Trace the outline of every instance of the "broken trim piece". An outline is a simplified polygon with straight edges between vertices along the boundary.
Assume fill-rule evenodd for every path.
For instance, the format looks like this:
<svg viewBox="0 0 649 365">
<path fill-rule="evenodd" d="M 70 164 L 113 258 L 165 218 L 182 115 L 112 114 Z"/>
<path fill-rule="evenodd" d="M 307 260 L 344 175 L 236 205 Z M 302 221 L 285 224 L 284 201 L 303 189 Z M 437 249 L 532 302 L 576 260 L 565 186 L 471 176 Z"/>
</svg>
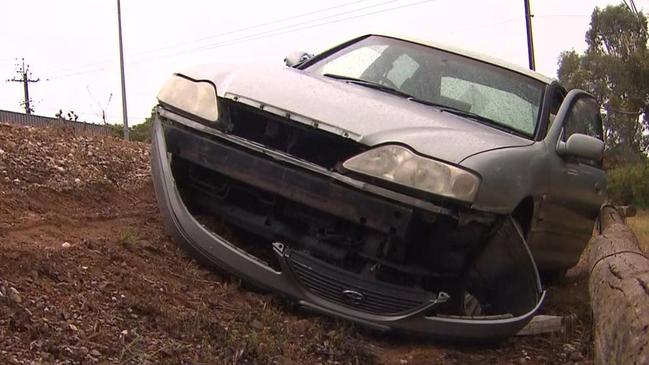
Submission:
<svg viewBox="0 0 649 365">
<path fill-rule="evenodd" d="M 414 207 L 432 212 L 457 218 L 457 213 L 450 209 L 436 205 L 432 203 L 374 185 L 360 181 L 338 173 L 330 171 L 313 163 L 296 158 L 285 153 L 269 149 L 260 144 L 252 142 L 236 136 L 230 135 L 172 112 L 158 106 L 158 112 L 161 117 L 172 120 L 177 123 L 189 128 L 217 137 L 240 146 L 263 154 L 275 160 L 289 163 L 313 172 L 327 176 L 352 187 L 370 193 Z"/>
<path fill-rule="evenodd" d="M 283 117 L 287 118 L 293 121 L 313 127 L 313 128 L 322 130 L 347 138 L 351 139 L 357 142 L 361 140 L 362 136 L 352 132 L 321 121 L 316 120 L 299 114 L 270 105 L 239 95 L 227 92 L 224 96 L 225 99 L 229 99 L 252 107 L 261 110 Z"/>
</svg>

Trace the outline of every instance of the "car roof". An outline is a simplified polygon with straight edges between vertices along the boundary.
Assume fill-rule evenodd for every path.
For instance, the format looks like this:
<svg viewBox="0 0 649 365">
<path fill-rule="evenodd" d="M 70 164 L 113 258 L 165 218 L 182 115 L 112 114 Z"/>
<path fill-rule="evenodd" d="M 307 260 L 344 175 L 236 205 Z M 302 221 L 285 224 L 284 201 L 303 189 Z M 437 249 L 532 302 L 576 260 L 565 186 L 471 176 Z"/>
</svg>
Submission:
<svg viewBox="0 0 649 365">
<path fill-rule="evenodd" d="M 508 69 L 540 81 L 546 84 L 550 84 L 555 80 L 535 71 L 529 69 L 500 59 L 446 44 L 434 42 L 407 36 L 399 36 L 375 33 L 366 35 L 366 36 L 378 36 L 392 38 L 414 43 L 446 51 L 463 56 L 474 59 L 500 67 Z"/>
</svg>

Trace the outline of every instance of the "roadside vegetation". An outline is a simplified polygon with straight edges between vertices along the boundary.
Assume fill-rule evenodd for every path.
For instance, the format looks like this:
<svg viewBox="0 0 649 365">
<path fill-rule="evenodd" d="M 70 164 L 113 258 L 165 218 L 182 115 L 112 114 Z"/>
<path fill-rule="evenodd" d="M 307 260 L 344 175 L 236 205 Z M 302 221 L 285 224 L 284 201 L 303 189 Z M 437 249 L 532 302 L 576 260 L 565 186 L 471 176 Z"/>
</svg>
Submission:
<svg viewBox="0 0 649 365">
<path fill-rule="evenodd" d="M 151 130 L 154 118 L 155 112 L 152 108 L 150 116 L 145 119 L 142 123 L 137 124 L 129 126 L 129 139 L 132 141 L 149 143 L 151 140 Z M 115 136 L 121 138 L 123 137 L 123 126 L 120 124 L 111 124 L 110 126 Z"/>
<path fill-rule="evenodd" d="M 609 173 L 609 195 L 615 203 L 633 204 L 640 208 L 649 208 L 649 162 L 646 157 L 649 150 L 649 63 L 647 20 L 645 15 L 632 9 L 625 2 L 618 5 L 593 9 L 590 26 L 585 36 L 588 47 L 581 55 L 574 50 L 563 52 L 560 57 L 558 75 L 561 82 L 567 89 L 578 88 L 592 93 L 602 105 L 602 109 L 606 149 L 604 165 Z"/>
<path fill-rule="evenodd" d="M 649 253 L 649 210 L 643 210 L 638 211 L 637 216 L 627 219 L 627 222 L 634 231 L 639 241 L 641 249 L 646 253 Z"/>
<path fill-rule="evenodd" d="M 632 204 L 638 208 L 649 209 L 649 162 L 645 161 L 644 163 L 639 163 L 622 166 L 616 168 L 608 171 L 609 187 L 609 194 L 611 199 L 618 204 Z"/>
</svg>

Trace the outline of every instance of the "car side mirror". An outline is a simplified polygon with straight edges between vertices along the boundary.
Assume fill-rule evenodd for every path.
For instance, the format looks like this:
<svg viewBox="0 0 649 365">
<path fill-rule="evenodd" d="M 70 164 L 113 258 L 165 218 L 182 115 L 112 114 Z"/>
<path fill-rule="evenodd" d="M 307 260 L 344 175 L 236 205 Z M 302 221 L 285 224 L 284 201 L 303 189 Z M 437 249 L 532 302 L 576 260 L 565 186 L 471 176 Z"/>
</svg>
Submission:
<svg viewBox="0 0 649 365">
<path fill-rule="evenodd" d="M 284 61 L 287 67 L 294 67 L 308 60 L 314 56 L 312 55 L 302 51 L 295 51 L 290 53 L 285 57 Z"/>
<path fill-rule="evenodd" d="M 566 142 L 560 141 L 557 146 L 557 153 L 562 156 L 571 156 L 594 161 L 601 161 L 603 157 L 604 147 L 604 142 L 597 138 L 583 134 L 575 133 L 570 136 Z"/>
</svg>

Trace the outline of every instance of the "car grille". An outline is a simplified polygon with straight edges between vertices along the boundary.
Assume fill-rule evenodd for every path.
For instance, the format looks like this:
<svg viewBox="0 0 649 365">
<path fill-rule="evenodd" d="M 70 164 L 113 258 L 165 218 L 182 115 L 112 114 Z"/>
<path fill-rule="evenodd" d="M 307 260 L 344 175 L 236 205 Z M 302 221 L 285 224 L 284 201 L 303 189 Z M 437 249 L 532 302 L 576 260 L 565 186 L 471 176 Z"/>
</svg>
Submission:
<svg viewBox="0 0 649 365">
<path fill-rule="evenodd" d="M 314 258 L 307 254 L 296 251 L 290 251 L 287 259 L 291 269 L 305 289 L 318 296 L 338 304 L 374 314 L 387 315 L 405 312 L 415 309 L 425 304 L 433 299 L 432 293 L 428 292 L 365 279 L 355 274 L 347 272 Z"/>
<path fill-rule="evenodd" d="M 321 166 L 330 169 L 349 158 L 367 149 L 367 147 L 350 139 L 342 137 L 332 133 L 317 129 L 291 120 L 238 102 L 227 100 L 222 100 L 222 104 L 227 106 L 229 114 L 229 124 L 220 127 L 226 132 L 263 145 L 272 149 L 282 151 L 294 156 Z"/>
</svg>

